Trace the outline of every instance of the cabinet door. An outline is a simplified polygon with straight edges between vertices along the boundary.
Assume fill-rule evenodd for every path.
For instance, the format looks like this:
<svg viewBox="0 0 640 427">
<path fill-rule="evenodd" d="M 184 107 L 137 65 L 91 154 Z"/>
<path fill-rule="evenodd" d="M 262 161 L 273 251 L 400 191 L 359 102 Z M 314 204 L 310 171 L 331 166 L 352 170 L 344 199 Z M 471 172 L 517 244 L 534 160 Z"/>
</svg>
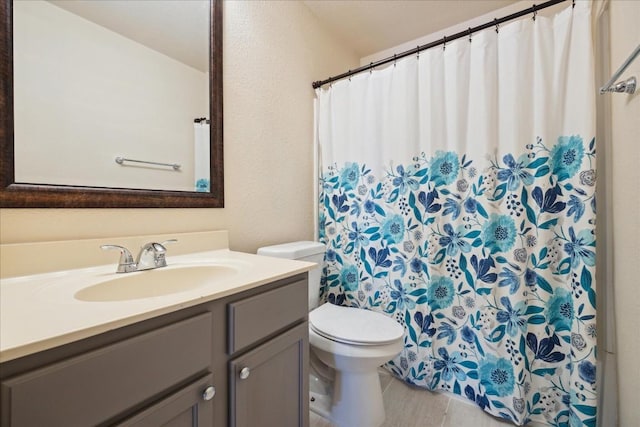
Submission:
<svg viewBox="0 0 640 427">
<path fill-rule="evenodd" d="M 276 426 L 299 427 L 309 427 L 308 402 L 308 323 L 304 322 L 240 357 L 230 361 L 230 427 L 272 427 Z"/>
<path fill-rule="evenodd" d="M 213 398 L 215 393 L 212 388 L 213 378 L 210 374 L 187 386 L 165 399 L 153 405 L 125 422 L 117 425 L 119 427 L 211 427 L 213 423 Z"/>
</svg>

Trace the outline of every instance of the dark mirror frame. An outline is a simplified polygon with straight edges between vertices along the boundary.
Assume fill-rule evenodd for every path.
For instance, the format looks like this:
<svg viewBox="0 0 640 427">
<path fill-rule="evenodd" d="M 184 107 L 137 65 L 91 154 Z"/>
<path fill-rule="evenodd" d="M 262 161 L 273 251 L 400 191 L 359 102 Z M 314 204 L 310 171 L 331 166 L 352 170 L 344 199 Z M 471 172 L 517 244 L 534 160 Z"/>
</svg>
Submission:
<svg viewBox="0 0 640 427">
<path fill-rule="evenodd" d="M 222 54 L 222 0 L 210 0 L 209 63 L 210 111 L 211 130 L 210 137 L 211 148 L 210 171 L 211 192 L 207 193 L 155 190 L 147 190 L 56 185 L 15 184 L 14 164 L 13 75 L 13 51 L 12 0 L 0 0 L 0 167 L 0 207 L 7 208 L 218 208 L 224 207 L 223 139 Z"/>
</svg>

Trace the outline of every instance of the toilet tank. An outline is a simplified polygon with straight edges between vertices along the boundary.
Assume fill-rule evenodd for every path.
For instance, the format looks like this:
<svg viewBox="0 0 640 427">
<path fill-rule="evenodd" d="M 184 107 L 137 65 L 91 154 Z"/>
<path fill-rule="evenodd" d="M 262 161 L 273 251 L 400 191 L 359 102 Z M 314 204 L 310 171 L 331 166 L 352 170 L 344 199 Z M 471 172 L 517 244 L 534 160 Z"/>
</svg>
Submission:
<svg viewBox="0 0 640 427">
<path fill-rule="evenodd" d="M 320 286 L 321 273 L 323 264 L 325 249 L 325 245 L 321 243 L 312 241 L 298 241 L 259 248 L 257 252 L 258 255 L 268 256 L 303 261 L 314 262 L 319 265 L 309 272 L 309 308 L 310 310 L 318 306 L 319 302 Z"/>
</svg>

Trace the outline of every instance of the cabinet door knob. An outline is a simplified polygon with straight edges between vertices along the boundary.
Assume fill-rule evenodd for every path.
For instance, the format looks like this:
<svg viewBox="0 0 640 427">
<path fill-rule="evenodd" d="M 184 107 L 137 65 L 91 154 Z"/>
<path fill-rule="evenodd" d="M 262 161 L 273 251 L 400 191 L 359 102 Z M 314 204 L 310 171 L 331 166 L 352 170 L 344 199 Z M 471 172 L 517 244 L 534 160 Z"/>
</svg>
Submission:
<svg viewBox="0 0 640 427">
<path fill-rule="evenodd" d="M 215 395 L 216 392 L 215 387 L 211 386 L 209 386 L 203 391 L 202 395 L 203 399 L 207 401 L 211 400 Z"/>
<path fill-rule="evenodd" d="M 250 374 L 250 368 L 248 367 L 243 367 L 239 374 L 240 379 L 242 379 L 243 380 L 248 378 Z"/>
</svg>

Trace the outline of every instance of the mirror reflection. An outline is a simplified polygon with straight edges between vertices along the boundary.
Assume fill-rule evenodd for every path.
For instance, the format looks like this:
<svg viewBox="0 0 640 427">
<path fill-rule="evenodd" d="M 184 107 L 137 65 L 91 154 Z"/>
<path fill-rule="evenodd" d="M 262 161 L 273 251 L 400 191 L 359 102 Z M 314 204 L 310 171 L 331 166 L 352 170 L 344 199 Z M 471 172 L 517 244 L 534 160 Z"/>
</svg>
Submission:
<svg viewBox="0 0 640 427">
<path fill-rule="evenodd" d="M 15 183 L 184 191 L 210 191 L 210 160 L 208 59 L 209 1 L 130 0 L 122 1 L 18 1 L 13 1 Z"/>
</svg>

